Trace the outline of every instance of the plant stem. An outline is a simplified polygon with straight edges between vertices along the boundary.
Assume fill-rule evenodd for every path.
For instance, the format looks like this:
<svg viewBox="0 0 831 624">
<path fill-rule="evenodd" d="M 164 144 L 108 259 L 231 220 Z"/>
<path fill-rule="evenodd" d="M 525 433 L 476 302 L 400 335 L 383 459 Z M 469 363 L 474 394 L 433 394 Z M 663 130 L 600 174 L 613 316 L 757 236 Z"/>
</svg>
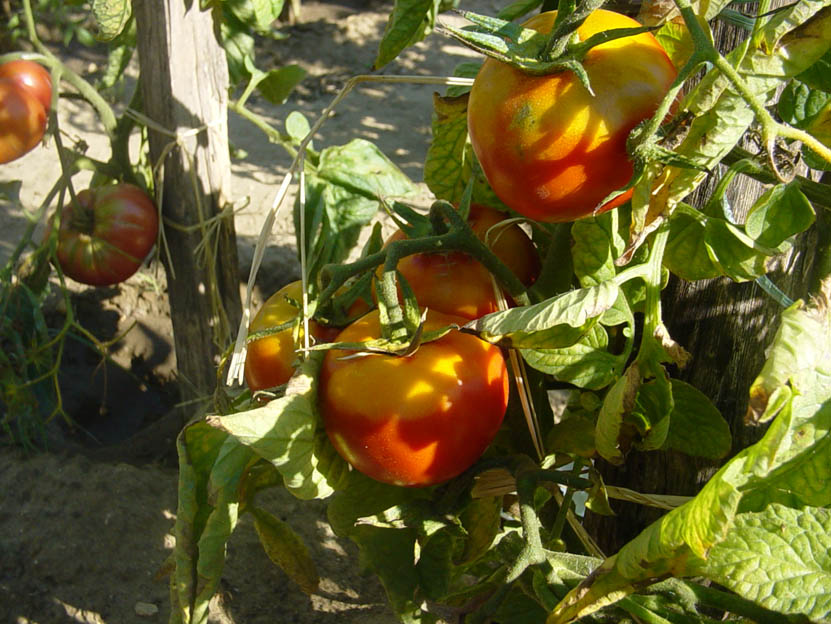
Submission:
<svg viewBox="0 0 831 624">
<path fill-rule="evenodd" d="M 648 273 L 645 277 L 646 287 L 646 300 L 644 306 L 644 324 L 639 351 L 636 360 L 647 359 L 651 357 L 649 350 L 644 348 L 647 343 L 653 340 L 655 332 L 662 322 L 660 298 L 663 266 L 662 262 L 669 235 L 669 220 L 664 220 L 656 231 L 649 252 L 649 257 L 646 263 Z"/>
</svg>

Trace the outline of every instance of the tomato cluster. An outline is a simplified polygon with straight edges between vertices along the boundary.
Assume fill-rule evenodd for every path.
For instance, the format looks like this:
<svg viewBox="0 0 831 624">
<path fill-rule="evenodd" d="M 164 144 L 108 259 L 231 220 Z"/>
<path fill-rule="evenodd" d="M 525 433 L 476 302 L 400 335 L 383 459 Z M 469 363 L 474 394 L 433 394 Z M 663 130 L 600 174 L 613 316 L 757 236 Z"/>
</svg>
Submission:
<svg viewBox="0 0 831 624">
<path fill-rule="evenodd" d="M 632 193 L 625 193 L 597 208 L 610 193 L 626 185 L 634 171 L 626 150 L 627 136 L 636 125 L 652 116 L 676 77 L 676 70 L 666 53 L 652 34 L 643 33 L 609 41 L 590 49 L 582 62 L 595 94 L 588 92 L 573 72 L 565 71 L 543 75 L 532 75 L 493 59 L 485 61 L 473 84 L 468 107 L 468 128 L 472 146 L 492 189 L 505 204 L 520 214 L 539 221 L 558 222 L 570 221 L 615 207 L 629 199 Z M 613 29 L 640 27 L 639 23 L 625 15 L 605 10 L 595 10 L 578 29 L 577 34 L 582 42 L 595 34 Z M 523 26 L 547 34 L 556 20 L 556 10 L 535 15 Z"/>
<path fill-rule="evenodd" d="M 42 139 L 46 129 L 47 115 L 51 105 L 52 87 L 50 74 L 38 63 L 25 60 L 15 60 L 0 65 L 0 164 L 11 162 L 32 150 Z"/>
<path fill-rule="evenodd" d="M 69 202 L 62 210 L 58 236 L 57 257 L 64 274 L 79 282 L 96 286 L 102 286 L 120 283 L 135 273 L 144 261 L 155 243 L 159 228 L 159 218 L 155 204 L 142 189 L 130 184 L 123 183 L 80 191 L 77 195 L 76 202 Z"/>
</svg>

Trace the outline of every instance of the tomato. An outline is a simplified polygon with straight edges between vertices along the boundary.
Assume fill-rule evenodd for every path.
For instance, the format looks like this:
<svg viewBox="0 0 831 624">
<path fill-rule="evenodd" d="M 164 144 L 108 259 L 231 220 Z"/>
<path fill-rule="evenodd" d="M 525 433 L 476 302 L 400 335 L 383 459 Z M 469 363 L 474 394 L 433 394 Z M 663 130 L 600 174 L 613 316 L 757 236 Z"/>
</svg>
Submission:
<svg viewBox="0 0 831 624">
<path fill-rule="evenodd" d="M 252 391 L 263 390 L 286 384 L 293 374 L 298 357 L 293 326 L 250 342 L 247 347 L 245 367 L 245 376 L 247 384 Z M 298 304 L 302 302 L 302 282 L 298 280 L 288 284 L 271 295 L 263 304 L 249 324 L 249 333 L 253 333 L 288 323 L 300 315 L 300 309 L 293 304 L 292 300 Z M 333 342 L 342 329 L 323 325 L 310 318 L 309 329 L 313 342 Z M 347 315 L 354 318 L 368 311 L 368 306 L 364 300 L 359 298 L 348 308 Z M 301 327 L 299 337 L 302 343 L 303 331 Z"/>
<path fill-rule="evenodd" d="M 26 60 L 14 60 L 0 65 L 0 79 L 8 79 L 15 83 L 19 89 L 25 91 L 37 99 L 43 107 L 44 111 L 48 113 L 51 106 L 52 92 L 52 83 L 50 74 L 43 66 L 35 62 Z"/>
<path fill-rule="evenodd" d="M 294 372 L 297 356 L 293 328 L 288 328 L 248 343 L 245 366 L 245 376 L 247 384 L 252 391 L 268 389 L 287 383 Z M 249 334 L 284 324 L 295 319 L 302 312 L 289 300 L 293 300 L 298 304 L 302 302 L 302 282 L 298 280 L 288 284 L 271 295 L 263 304 L 249 325 Z M 310 318 L 309 327 L 311 337 L 318 338 L 324 328 Z M 299 335 L 302 342 L 302 327 Z"/>
<path fill-rule="evenodd" d="M 13 81 L 6 79 L 0 79 L 0 164 L 11 162 L 30 151 L 42 140 L 46 127 L 46 113 L 43 107 L 35 97 L 22 90 Z"/>
<path fill-rule="evenodd" d="M 539 221 L 552 222 L 570 221 L 592 214 L 595 208 L 609 193 L 624 186 L 632 176 L 633 166 L 626 153 L 626 141 L 629 133 L 637 124 L 653 115 L 676 76 L 676 70 L 664 50 L 650 33 L 614 40 L 592 48 L 583 62 L 595 95 L 591 95 L 571 71 L 534 77 L 495 59 L 486 59 L 474 82 L 468 104 L 468 129 L 474 151 L 493 190 L 505 204 L 520 214 Z M 595 10 L 577 31 L 581 40 L 610 29 L 641 26 L 631 18 L 606 10 Z M 556 10 L 534 16 L 523 25 L 546 34 L 554 26 Z M 611 209 L 628 200 L 632 193 L 627 193 L 602 206 L 599 212 Z"/>
<path fill-rule="evenodd" d="M 421 253 L 403 257 L 398 264 L 398 270 L 412 289 L 421 307 L 463 317 L 470 320 L 500 310 L 489 271 L 479 262 L 464 252 L 448 252 Z M 491 245 L 494 252 L 515 274 L 524 284 L 529 285 L 536 279 L 540 269 L 540 260 L 530 239 L 518 225 L 513 224 L 502 229 L 492 227 L 507 217 L 495 209 L 479 205 L 471 205 L 469 223 L 476 234 Z M 387 244 L 406 237 L 400 229 L 388 239 Z M 378 276 L 383 271 L 379 267 Z"/>
<path fill-rule="evenodd" d="M 443 482 L 460 474 L 477 460 L 494 438 L 504 418 L 509 392 L 507 369 L 500 349 L 471 335 L 452 331 L 438 340 L 421 345 L 412 356 L 403 357 L 375 354 L 343 359 L 347 352 L 332 350 L 326 353 L 320 374 L 319 397 L 321 413 L 326 432 L 335 449 L 356 469 L 378 481 L 405 486 L 428 486 Z M 345 328 L 338 341 L 361 342 L 380 336 L 379 314 L 376 309 Z M 425 322 L 426 330 L 463 322 L 461 318 L 430 311 Z"/>
<path fill-rule="evenodd" d="M 158 234 L 159 222 L 156 206 L 143 190 L 133 185 L 124 183 L 84 190 L 77 194 L 77 204 L 69 203 L 63 208 L 58 236 L 57 257 L 63 272 L 76 281 L 95 286 L 109 285 L 122 282 L 137 271 L 155 243 Z"/>
</svg>

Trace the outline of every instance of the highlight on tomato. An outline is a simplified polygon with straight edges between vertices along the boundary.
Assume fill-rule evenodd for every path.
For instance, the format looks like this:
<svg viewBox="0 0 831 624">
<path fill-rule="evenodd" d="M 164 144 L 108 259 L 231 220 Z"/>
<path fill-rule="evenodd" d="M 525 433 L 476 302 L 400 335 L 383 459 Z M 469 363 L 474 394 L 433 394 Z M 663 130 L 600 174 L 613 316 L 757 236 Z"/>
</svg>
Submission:
<svg viewBox="0 0 831 624">
<path fill-rule="evenodd" d="M 154 202 L 142 189 L 131 184 L 122 183 L 83 190 L 77 194 L 77 202 L 70 202 L 62 210 L 58 234 L 57 259 L 65 275 L 81 283 L 96 286 L 112 285 L 124 281 L 135 273 L 147 257 L 156 241 L 159 228 L 158 212 Z"/>
<path fill-rule="evenodd" d="M 420 306 L 471 320 L 499 310 L 498 300 L 489 271 L 479 262 L 468 254 L 458 251 L 421 253 L 403 257 L 396 267 L 412 289 Z M 504 227 L 496 225 L 507 218 L 504 213 L 484 205 L 471 204 L 468 222 L 476 235 L 490 246 L 495 255 L 528 287 L 535 281 L 540 271 L 540 260 L 533 243 L 523 229 L 515 223 Z M 403 231 L 398 230 L 386 241 L 387 245 L 406 236 Z"/>
<path fill-rule="evenodd" d="M 498 432 L 507 407 L 509 392 L 508 372 L 500 349 L 473 336 L 454 330 L 437 340 L 420 345 L 414 354 L 400 357 L 381 354 L 345 358 L 350 352 L 331 350 L 326 353 L 319 378 L 319 403 L 325 430 L 337 452 L 357 470 L 376 480 L 400 486 L 430 486 L 449 480 L 470 467 L 484 452 Z M 338 337 L 339 342 L 363 342 L 380 336 L 379 312 L 374 310 L 345 328 Z M 427 331 L 464 322 L 461 318 L 430 310 L 424 323 Z"/>
<path fill-rule="evenodd" d="M 468 129 L 473 149 L 494 192 L 508 206 L 519 214 L 542 222 L 566 222 L 590 215 L 610 193 L 626 185 L 634 171 L 626 150 L 627 136 L 636 125 L 652 116 L 676 77 L 676 70 L 666 53 L 650 32 L 606 42 L 589 50 L 582 62 L 595 94 L 590 94 L 573 72 L 566 71 L 545 75 L 531 75 L 494 59 L 487 58 L 475 79 L 468 104 Z M 599 9 L 589 15 L 577 32 L 583 42 L 594 34 L 612 29 L 639 27 L 640 23 L 620 13 Z M 549 11 L 533 17 L 522 26 L 544 33 L 551 32 L 557 12 Z M 631 197 L 630 191 L 601 206 L 596 212 L 602 212 L 620 205 Z"/>
<path fill-rule="evenodd" d="M 0 80 L 8 80 L 15 84 L 21 90 L 36 98 L 47 114 L 50 109 L 52 97 L 52 82 L 50 73 L 40 64 L 29 60 L 19 59 L 0 64 Z"/>
</svg>

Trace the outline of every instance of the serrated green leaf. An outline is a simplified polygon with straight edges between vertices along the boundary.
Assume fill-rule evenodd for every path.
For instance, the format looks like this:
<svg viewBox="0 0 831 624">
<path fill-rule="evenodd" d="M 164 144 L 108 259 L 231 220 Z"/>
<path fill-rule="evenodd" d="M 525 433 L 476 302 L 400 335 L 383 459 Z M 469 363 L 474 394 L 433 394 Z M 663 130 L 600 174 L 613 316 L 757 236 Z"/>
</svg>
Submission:
<svg viewBox="0 0 831 624">
<path fill-rule="evenodd" d="M 575 290 L 556 296 L 537 304 L 489 314 L 468 323 L 465 327 L 476 331 L 483 339 L 495 342 L 506 341 L 518 348 L 542 348 L 553 349 L 572 345 L 588 332 L 601 314 L 613 306 L 619 294 L 619 288 L 615 282 L 604 282 L 595 286 Z"/>
<path fill-rule="evenodd" d="M 601 389 L 614 381 L 620 373 L 625 359 L 608 351 L 608 336 L 605 328 L 595 325 L 573 345 L 560 349 L 522 349 L 521 354 L 527 363 L 536 370 L 553 375 L 557 380 L 573 384 L 578 387 L 593 390 Z"/>
<path fill-rule="evenodd" d="M 465 175 L 466 162 L 467 122 L 467 96 L 452 97 L 443 97 L 435 93 L 433 98 L 434 110 L 432 124 L 432 140 L 427 152 L 424 168 L 424 181 L 438 199 L 444 199 L 452 203 L 458 203 L 461 199 L 465 189 L 469 175 Z"/>
<path fill-rule="evenodd" d="M 315 453 L 318 416 L 316 410 L 316 371 L 322 356 L 318 355 L 308 358 L 299 368 L 288 384 L 285 396 L 271 401 L 267 405 L 244 412 L 210 418 L 208 422 L 229 434 L 275 466 L 283 476 L 286 487 L 296 496 L 303 499 L 324 498 L 330 495 L 334 489 L 325 475 L 319 471 L 319 461 Z"/>
<path fill-rule="evenodd" d="M 132 14 L 132 6 L 129 0 L 93 0 L 92 5 L 92 13 L 98 28 L 98 39 L 102 41 L 111 41 L 121 33 Z"/>
<path fill-rule="evenodd" d="M 693 456 L 718 459 L 727 455 L 731 448 L 731 434 L 729 425 L 709 398 L 693 386 L 674 378 L 671 382 L 674 406 L 670 416 L 670 427 L 664 446 Z"/>
<path fill-rule="evenodd" d="M 283 9 L 284 0 L 250 0 L 254 21 L 253 26 L 257 32 L 264 33 L 268 33 L 274 21 L 278 19 Z"/>
<path fill-rule="evenodd" d="M 686 25 L 667 20 L 660 27 L 654 34 L 663 48 L 667 53 L 675 67 L 680 69 L 689 61 L 695 49 L 694 43 Z"/>
<path fill-rule="evenodd" d="M 636 366 L 630 366 L 608 391 L 605 397 L 599 413 L 595 431 L 595 443 L 598 454 L 612 464 L 618 465 L 623 462 L 624 454 L 620 447 L 621 432 L 623 427 L 625 415 L 632 411 L 641 381 L 640 372 Z"/>
<path fill-rule="evenodd" d="M 290 64 L 281 67 L 277 69 L 270 70 L 262 80 L 258 82 L 257 87 L 258 91 L 271 103 L 277 105 L 281 105 L 286 101 L 293 90 L 306 76 L 306 71 L 298 65 Z"/>
<path fill-rule="evenodd" d="M 501 522 L 502 502 L 502 497 L 486 497 L 472 500 L 462 511 L 459 516 L 459 520 L 467 535 L 462 553 L 457 563 L 461 564 L 470 562 L 475 560 L 488 551 L 499 531 Z"/>
<path fill-rule="evenodd" d="M 732 529 L 725 538 L 709 551 L 707 559 L 693 568 L 707 577 L 766 608 L 785 614 L 803 614 L 816 621 L 825 620 L 831 612 L 831 510 L 809 507 L 798 510 L 775 504 L 758 513 L 739 514 Z"/>
<path fill-rule="evenodd" d="M 379 69 L 397 57 L 399 53 L 409 46 L 421 41 L 432 29 L 435 18 L 436 0 L 395 0 L 395 4 L 385 28 L 376 58 L 373 64 L 373 69 Z"/>
<path fill-rule="evenodd" d="M 642 384 L 638 391 L 633 409 L 626 417 L 627 422 L 634 425 L 638 431 L 640 439 L 635 440 L 635 447 L 641 450 L 654 450 L 662 447 L 666 439 L 670 425 L 670 416 L 674 406 L 674 400 L 670 381 L 663 368 L 656 366 L 657 375 L 652 379 Z"/>
<path fill-rule="evenodd" d="M 266 511 L 255 507 L 252 511 L 254 519 L 254 526 L 264 550 L 271 561 L 277 565 L 307 594 L 315 593 L 319 585 L 319 577 L 316 566 L 306 545 L 297 533 L 285 522 Z"/>
<path fill-rule="evenodd" d="M 448 530 L 440 530 L 422 543 L 416 568 L 419 580 L 419 585 L 428 599 L 438 601 L 447 595 L 450 585 L 453 568 L 453 557 L 457 538 Z"/>
</svg>

